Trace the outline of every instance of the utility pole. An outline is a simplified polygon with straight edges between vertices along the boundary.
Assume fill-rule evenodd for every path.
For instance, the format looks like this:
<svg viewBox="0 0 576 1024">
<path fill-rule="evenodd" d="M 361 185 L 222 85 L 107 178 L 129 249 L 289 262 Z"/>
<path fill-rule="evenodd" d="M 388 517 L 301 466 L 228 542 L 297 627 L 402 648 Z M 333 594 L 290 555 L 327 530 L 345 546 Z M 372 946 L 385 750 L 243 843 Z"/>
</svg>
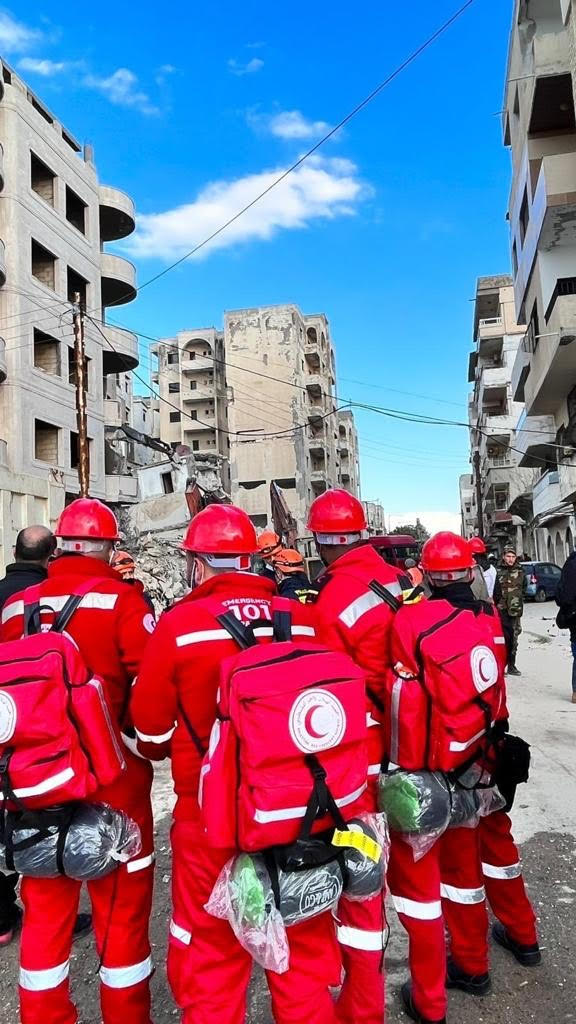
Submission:
<svg viewBox="0 0 576 1024">
<path fill-rule="evenodd" d="M 482 484 L 480 470 L 480 451 L 476 449 L 473 456 L 474 476 L 476 491 L 476 498 L 478 521 L 478 532 L 481 539 L 484 539 L 484 521 L 482 503 Z"/>
<path fill-rule="evenodd" d="M 78 446 L 78 473 L 81 497 L 87 497 L 89 493 L 90 468 L 89 461 L 89 447 L 87 429 L 87 394 L 86 363 L 84 343 L 84 316 L 79 294 L 77 291 L 74 296 L 73 314 L 76 399 Z"/>
</svg>

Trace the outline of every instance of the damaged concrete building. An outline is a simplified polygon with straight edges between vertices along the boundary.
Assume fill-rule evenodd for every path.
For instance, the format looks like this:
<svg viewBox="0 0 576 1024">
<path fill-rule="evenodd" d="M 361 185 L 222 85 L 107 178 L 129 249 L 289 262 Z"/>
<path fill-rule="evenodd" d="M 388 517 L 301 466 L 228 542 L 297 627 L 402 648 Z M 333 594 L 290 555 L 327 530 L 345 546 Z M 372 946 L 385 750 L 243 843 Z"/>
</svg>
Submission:
<svg viewBox="0 0 576 1024">
<path fill-rule="evenodd" d="M 160 436 L 164 442 L 189 446 L 193 453 L 214 454 L 222 458 L 222 483 L 235 502 L 246 510 L 258 529 L 272 524 L 271 485 L 279 487 L 306 553 L 310 539 L 306 529 L 307 510 L 312 500 L 329 487 L 342 487 L 357 495 L 359 491 L 358 439 L 351 410 L 338 410 L 335 354 L 325 314 L 304 315 L 293 303 L 226 312 L 223 333 L 213 328 L 188 329 L 158 343 L 151 350 L 158 359 L 158 369 L 152 375 L 160 395 Z"/>
</svg>

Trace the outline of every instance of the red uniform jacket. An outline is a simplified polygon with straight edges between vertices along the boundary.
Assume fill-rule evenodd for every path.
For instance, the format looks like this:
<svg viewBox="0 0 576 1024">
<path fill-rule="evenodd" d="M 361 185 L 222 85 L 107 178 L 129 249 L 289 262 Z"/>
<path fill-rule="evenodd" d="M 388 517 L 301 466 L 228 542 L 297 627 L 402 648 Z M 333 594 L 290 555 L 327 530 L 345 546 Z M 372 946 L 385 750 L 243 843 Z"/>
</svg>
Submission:
<svg viewBox="0 0 576 1024">
<path fill-rule="evenodd" d="M 86 594 L 67 627 L 67 632 L 77 644 L 88 668 L 102 678 L 106 697 L 116 722 L 121 729 L 127 714 L 132 680 L 137 673 L 144 648 L 154 627 L 154 618 L 142 596 L 137 590 L 123 582 L 115 570 L 101 561 L 82 555 L 64 555 L 49 565 L 47 580 L 40 584 L 43 611 L 42 622 L 47 623 L 53 619 L 53 613 L 48 610 L 48 605 L 58 612 L 76 588 L 93 578 L 93 590 Z M 94 800 L 103 800 L 132 814 L 140 823 L 142 817 L 134 803 L 136 796 L 145 797 L 146 790 L 150 788 L 152 775 L 151 766 L 126 749 L 127 770 L 117 783 L 95 794 Z M 1 641 L 15 640 L 22 636 L 24 625 L 24 604 L 21 592 L 9 599 L 2 610 Z"/>
<path fill-rule="evenodd" d="M 386 672 L 390 665 L 389 640 L 394 613 L 386 602 L 370 589 L 370 582 L 376 581 L 385 587 L 400 602 L 406 590 L 411 590 L 411 583 L 396 569 L 388 564 L 370 545 L 366 544 L 352 549 L 339 557 L 321 576 L 318 581 L 320 592 L 314 607 L 317 617 L 318 639 L 332 649 L 346 652 L 367 672 L 367 686 L 376 697 L 378 706 L 369 701 L 367 722 L 370 727 L 370 775 L 374 777 L 378 775 L 383 753 L 383 737 L 379 723 L 382 718 L 381 706 L 384 698 Z"/>
<path fill-rule="evenodd" d="M 132 691 L 131 711 L 140 750 L 150 758 L 159 759 L 171 752 L 173 777 L 178 800 L 174 816 L 180 820 L 195 820 L 199 812 L 197 795 L 201 763 L 201 756 L 193 741 L 185 721 L 186 717 L 205 750 L 217 711 L 217 697 L 221 660 L 238 652 L 239 648 L 215 618 L 214 602 L 222 604 L 247 624 L 259 620 L 255 635 L 260 639 L 270 639 L 272 632 L 270 605 L 276 589 L 273 582 L 261 576 L 238 572 L 221 574 L 206 581 L 161 616 L 156 630 L 147 647 L 139 675 Z M 292 608 L 293 634 L 296 639 L 308 637 L 313 643 L 315 635 L 310 608 L 294 601 Z"/>
</svg>

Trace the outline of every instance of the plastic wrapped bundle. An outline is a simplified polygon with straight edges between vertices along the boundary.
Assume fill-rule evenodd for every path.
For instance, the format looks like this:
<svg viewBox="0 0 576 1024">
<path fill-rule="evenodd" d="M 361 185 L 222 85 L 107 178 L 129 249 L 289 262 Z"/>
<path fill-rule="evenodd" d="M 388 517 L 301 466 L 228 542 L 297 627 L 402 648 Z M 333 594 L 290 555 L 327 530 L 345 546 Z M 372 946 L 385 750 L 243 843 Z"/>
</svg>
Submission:
<svg viewBox="0 0 576 1024">
<path fill-rule="evenodd" d="M 378 798 L 380 810 L 385 813 L 391 829 L 408 835 L 434 834 L 439 835 L 447 828 L 450 821 L 452 805 L 452 796 L 451 787 L 443 774 L 425 771 L 419 772 L 396 771 L 381 774 L 378 783 Z"/>
<path fill-rule="evenodd" d="M 241 854 L 226 863 L 221 871 L 205 909 L 214 916 L 228 921 L 239 942 L 263 968 L 280 974 L 287 972 L 289 965 L 289 949 L 285 925 L 276 906 L 270 878 L 266 870 L 262 870 L 262 857 Z"/>
<path fill-rule="evenodd" d="M 347 823 L 347 829 L 355 836 L 366 837 L 366 841 L 362 839 L 357 846 L 349 846 L 344 849 L 345 870 L 345 880 L 344 897 L 352 901 L 363 901 L 375 895 L 384 888 L 389 856 L 389 836 L 385 815 L 381 814 L 366 814 Z"/>
<path fill-rule="evenodd" d="M 125 814 L 102 804 L 84 803 L 49 811 L 16 813 L 10 817 L 13 868 L 25 877 L 54 878 L 63 873 L 68 877 L 81 881 L 101 878 L 113 871 L 119 864 L 135 857 L 141 850 L 141 836 L 139 826 Z M 59 831 L 63 828 L 67 830 L 61 860 L 63 871 L 59 871 L 58 845 Z M 5 846 L 0 846 L 0 868 L 8 869 L 12 866 L 6 862 Z"/>
</svg>

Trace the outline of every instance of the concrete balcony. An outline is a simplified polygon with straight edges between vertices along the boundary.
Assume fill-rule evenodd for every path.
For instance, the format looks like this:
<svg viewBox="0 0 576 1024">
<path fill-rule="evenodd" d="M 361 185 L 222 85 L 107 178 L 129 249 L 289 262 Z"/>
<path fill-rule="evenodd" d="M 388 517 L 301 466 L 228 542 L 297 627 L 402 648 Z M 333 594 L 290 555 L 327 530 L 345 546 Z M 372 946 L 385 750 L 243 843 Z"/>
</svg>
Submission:
<svg viewBox="0 0 576 1024">
<path fill-rule="evenodd" d="M 505 399 L 509 380 L 509 375 L 507 367 L 483 367 L 481 370 L 481 378 L 482 404 L 491 404 Z"/>
<path fill-rule="evenodd" d="M 308 441 L 308 449 L 312 458 L 324 458 L 326 453 L 326 441 L 323 435 L 315 438 L 310 438 Z"/>
<path fill-rule="evenodd" d="M 110 186 L 100 185 L 99 190 L 100 220 L 100 237 L 102 242 L 106 242 L 121 239 L 131 234 L 135 228 L 135 208 L 132 199 L 122 191 Z"/>
<path fill-rule="evenodd" d="M 136 268 L 127 260 L 114 254 L 103 252 L 101 256 L 101 286 L 102 306 L 106 307 L 123 304 L 133 301 L 137 296 L 136 277 Z"/>
<path fill-rule="evenodd" d="M 308 394 L 316 398 L 321 398 L 323 391 L 325 382 L 320 374 L 311 374 L 305 378 L 305 384 Z"/>
<path fill-rule="evenodd" d="M 542 160 L 533 200 L 530 208 L 528 225 L 518 260 L 518 269 L 514 285 L 516 306 L 520 316 L 524 315 L 524 301 L 538 248 L 548 252 L 556 247 L 576 244 L 576 151 L 545 156 Z M 511 217 L 511 236 L 518 238 L 521 206 L 523 193 L 518 191 Z M 550 295 L 543 286 L 543 304 L 545 309 L 551 297 L 553 285 L 549 289 Z"/>
<path fill-rule="evenodd" d="M 525 385 L 530 369 L 530 355 L 523 342 L 518 348 L 512 370 L 511 383 L 511 392 L 513 401 L 525 402 Z"/>
<path fill-rule="evenodd" d="M 503 333 L 504 327 L 503 318 L 500 316 L 484 318 L 478 321 L 477 339 L 480 344 L 489 339 L 501 337 Z"/>
<path fill-rule="evenodd" d="M 560 327 L 541 336 L 531 357 L 529 372 L 524 385 L 525 404 L 528 415 L 542 415 L 554 413 L 561 401 L 576 381 L 576 328 Z M 572 311 L 576 310 L 576 296 L 564 297 L 563 303 L 571 303 Z"/>
<path fill-rule="evenodd" d="M 112 503 L 135 503 L 138 498 L 138 482 L 137 477 L 129 475 L 123 475 L 107 474 L 105 478 L 105 491 L 106 501 Z"/>
<path fill-rule="evenodd" d="M 576 504 L 576 456 L 572 455 L 566 459 L 564 463 L 558 462 L 558 468 L 560 495 L 561 501 Z"/>
<path fill-rule="evenodd" d="M 105 426 L 110 427 L 118 428 L 127 423 L 126 404 L 123 399 L 104 399 L 104 420 Z"/>
<path fill-rule="evenodd" d="M 4 338 L 0 337 L 0 384 L 6 380 L 7 376 L 7 366 L 5 350 L 6 350 L 6 346 Z"/>
<path fill-rule="evenodd" d="M 186 358 L 184 352 L 181 359 L 181 369 L 183 373 L 192 373 L 199 372 L 214 371 L 214 358 L 199 357 L 193 358 L 195 359 Z"/>
<path fill-rule="evenodd" d="M 561 504 L 561 497 L 559 477 L 559 472 L 556 470 L 550 470 L 543 474 L 533 486 L 532 492 L 533 508 L 533 513 L 535 517 L 547 512 Z"/>
<path fill-rule="evenodd" d="M 88 329 L 93 339 L 102 345 L 103 369 L 103 375 L 126 372 L 134 369 L 139 365 L 138 338 L 130 331 L 109 325 L 100 326 L 100 331 L 90 324 Z M 104 333 L 106 342 L 102 337 Z"/>
<path fill-rule="evenodd" d="M 556 434 L 554 416 L 528 416 L 524 410 L 518 421 L 514 436 L 513 444 L 518 453 L 519 466 L 539 468 L 543 466 L 543 460 L 549 459 L 552 461 L 556 461 L 556 450 L 554 446 Z"/>
<path fill-rule="evenodd" d="M 341 456 L 346 458 L 350 452 L 350 444 L 347 438 L 340 437 L 338 440 L 338 450 Z"/>
<path fill-rule="evenodd" d="M 184 429 L 185 433 L 193 432 L 193 433 L 209 431 L 213 433 L 216 429 L 216 421 L 214 417 L 203 415 L 197 420 L 193 420 L 188 416 L 183 416 Z"/>
<path fill-rule="evenodd" d="M 182 401 L 185 403 L 192 403 L 209 401 L 213 402 L 215 397 L 214 388 L 204 388 L 200 389 L 191 390 L 181 393 Z"/>
</svg>

